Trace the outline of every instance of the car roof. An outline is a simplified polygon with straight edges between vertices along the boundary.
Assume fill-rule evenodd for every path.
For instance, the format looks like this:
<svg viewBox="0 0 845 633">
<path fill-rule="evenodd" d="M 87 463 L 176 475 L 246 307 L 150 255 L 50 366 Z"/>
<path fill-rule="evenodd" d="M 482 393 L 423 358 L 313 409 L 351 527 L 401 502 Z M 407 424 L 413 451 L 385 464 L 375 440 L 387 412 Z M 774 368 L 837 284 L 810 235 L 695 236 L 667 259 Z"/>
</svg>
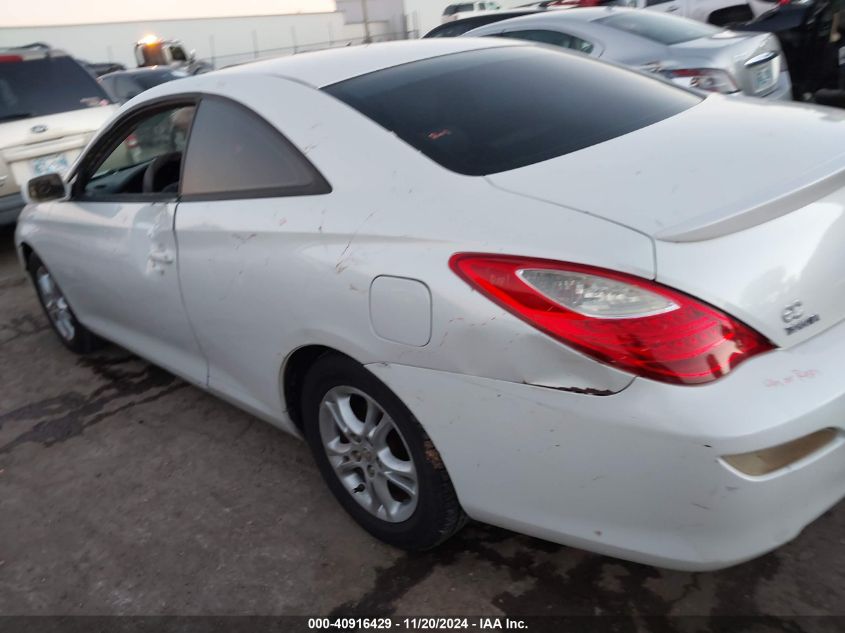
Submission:
<svg viewBox="0 0 845 633">
<path fill-rule="evenodd" d="M 525 42 L 496 40 L 480 38 L 433 38 L 382 43 L 331 49 L 248 63 L 223 69 L 219 73 L 236 73 L 280 76 L 320 88 L 349 79 L 388 68 L 435 57 L 475 50 L 513 46 L 526 46 Z"/>
<path fill-rule="evenodd" d="M 40 42 L 36 42 L 31 44 L 14 47 L 0 47 L 0 56 L 17 56 L 22 58 L 22 61 L 28 61 L 53 57 L 67 57 L 69 56 L 65 51 L 52 48 L 48 45 Z"/>
<path fill-rule="evenodd" d="M 100 78 L 106 78 L 120 76 L 153 75 L 161 75 L 173 73 L 175 69 L 168 66 L 153 66 L 149 67 L 140 67 L 114 71 L 101 75 Z"/>
</svg>

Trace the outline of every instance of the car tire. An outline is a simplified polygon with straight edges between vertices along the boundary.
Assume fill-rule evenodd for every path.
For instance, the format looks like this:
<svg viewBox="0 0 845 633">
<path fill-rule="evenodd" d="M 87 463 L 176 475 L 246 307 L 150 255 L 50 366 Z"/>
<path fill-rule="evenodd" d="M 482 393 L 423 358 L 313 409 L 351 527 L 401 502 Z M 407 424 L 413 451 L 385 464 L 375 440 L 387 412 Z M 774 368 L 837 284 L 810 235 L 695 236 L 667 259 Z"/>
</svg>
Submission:
<svg viewBox="0 0 845 633">
<path fill-rule="evenodd" d="M 102 347 L 104 342 L 79 322 L 57 283 L 41 259 L 33 253 L 26 264 L 41 306 L 53 330 L 64 345 L 71 351 L 78 354 L 85 354 Z"/>
<path fill-rule="evenodd" d="M 467 518 L 460 505 L 446 468 L 431 440 L 410 411 L 377 377 L 349 357 L 336 353 L 326 353 L 315 361 L 303 381 L 301 402 L 303 429 L 323 478 L 338 501 L 357 523 L 375 537 L 393 546 L 408 550 L 425 550 L 435 547 L 453 535 L 465 525 Z"/>
</svg>

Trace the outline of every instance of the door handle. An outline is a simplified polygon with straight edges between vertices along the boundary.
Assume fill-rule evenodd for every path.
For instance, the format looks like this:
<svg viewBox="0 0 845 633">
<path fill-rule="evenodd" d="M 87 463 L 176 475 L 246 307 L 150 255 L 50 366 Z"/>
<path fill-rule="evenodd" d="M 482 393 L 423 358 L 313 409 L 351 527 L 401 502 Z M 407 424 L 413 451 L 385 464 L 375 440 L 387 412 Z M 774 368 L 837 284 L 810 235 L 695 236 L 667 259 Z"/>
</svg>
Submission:
<svg viewBox="0 0 845 633">
<path fill-rule="evenodd" d="M 667 12 L 676 12 L 678 11 L 678 7 L 675 6 L 667 8 Z"/>
<path fill-rule="evenodd" d="M 175 260 L 171 252 L 164 250 L 157 251 L 151 251 L 149 254 L 149 260 L 155 263 L 160 264 L 173 264 Z"/>
</svg>

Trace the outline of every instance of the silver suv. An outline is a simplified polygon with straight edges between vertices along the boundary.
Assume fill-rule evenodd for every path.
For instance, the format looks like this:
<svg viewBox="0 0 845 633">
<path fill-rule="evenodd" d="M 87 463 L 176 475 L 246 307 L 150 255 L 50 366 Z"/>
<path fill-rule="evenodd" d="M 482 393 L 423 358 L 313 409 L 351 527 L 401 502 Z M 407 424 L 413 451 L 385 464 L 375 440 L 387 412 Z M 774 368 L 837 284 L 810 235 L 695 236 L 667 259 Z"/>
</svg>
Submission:
<svg viewBox="0 0 845 633">
<path fill-rule="evenodd" d="M 63 173 L 72 163 L 96 131 L 117 110 L 105 91 L 82 65 L 64 52 L 52 49 L 43 43 L 23 47 L 0 49 L 0 225 L 14 223 L 24 203 L 19 189 L 32 177 L 51 172 Z"/>
</svg>

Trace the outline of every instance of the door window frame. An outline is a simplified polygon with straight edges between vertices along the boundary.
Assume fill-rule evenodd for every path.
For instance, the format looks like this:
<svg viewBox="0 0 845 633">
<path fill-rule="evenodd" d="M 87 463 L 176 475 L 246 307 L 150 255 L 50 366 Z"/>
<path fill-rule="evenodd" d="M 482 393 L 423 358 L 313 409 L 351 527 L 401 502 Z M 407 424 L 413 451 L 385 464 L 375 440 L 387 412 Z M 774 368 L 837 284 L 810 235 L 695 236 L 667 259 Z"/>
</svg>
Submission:
<svg viewBox="0 0 845 633">
<path fill-rule="evenodd" d="M 86 194 L 85 188 L 98 167 L 111 155 L 141 121 L 160 112 L 177 109 L 181 107 L 197 107 L 201 99 L 201 95 L 190 93 L 189 94 L 171 95 L 140 104 L 126 112 L 103 133 L 86 153 L 74 171 L 69 175 L 68 180 L 71 184 L 71 193 L 70 200 L 81 202 L 146 202 L 173 201 L 179 199 L 179 192 L 135 193 L 94 195 Z M 193 116 L 187 133 L 185 149 L 180 173 L 184 166 L 184 157 L 193 124 Z"/>
<path fill-rule="evenodd" d="M 234 99 L 216 94 L 205 94 L 199 101 L 196 112 L 192 121 L 181 167 L 179 197 L 180 202 L 231 200 L 322 195 L 331 193 L 333 189 L 329 182 L 310 160 L 272 123 L 253 109 Z M 302 165 L 311 176 L 311 182 L 306 185 L 286 185 L 230 191 L 186 194 L 182 192 L 183 177 L 189 154 L 193 133 L 193 124 L 200 112 L 204 101 L 223 101 L 233 106 L 268 129 Z"/>
<path fill-rule="evenodd" d="M 592 45 L 593 49 L 588 53 L 569 47 L 557 47 L 566 50 L 580 53 L 592 57 L 602 57 L 606 47 L 603 42 L 591 35 L 586 36 L 576 28 L 571 30 L 567 23 L 566 30 L 556 27 L 552 27 L 541 25 L 531 28 L 510 26 L 501 30 L 500 35 L 508 36 L 504 34 L 525 31 L 547 31 L 559 33 L 566 36 L 580 40 Z M 535 44 L 544 44 L 550 46 L 557 46 L 543 43 L 536 40 L 522 40 L 525 41 L 530 41 Z"/>
<path fill-rule="evenodd" d="M 96 141 L 68 177 L 71 188 L 70 200 L 81 202 L 149 202 L 172 201 L 181 202 L 246 199 L 330 194 L 333 189 L 329 182 L 310 160 L 273 124 L 254 110 L 239 101 L 221 95 L 202 93 L 182 93 L 150 100 L 130 109 L 111 125 Z M 183 177 L 192 137 L 194 123 L 204 100 L 221 100 L 232 104 L 268 128 L 295 156 L 311 175 L 311 183 L 305 186 L 284 186 L 225 192 L 201 193 L 183 195 L 182 190 Z M 174 192 L 86 195 L 85 187 L 97 169 L 123 141 L 139 122 L 162 111 L 192 106 L 196 108 L 188 129 L 180 169 L 179 190 Z"/>
</svg>

